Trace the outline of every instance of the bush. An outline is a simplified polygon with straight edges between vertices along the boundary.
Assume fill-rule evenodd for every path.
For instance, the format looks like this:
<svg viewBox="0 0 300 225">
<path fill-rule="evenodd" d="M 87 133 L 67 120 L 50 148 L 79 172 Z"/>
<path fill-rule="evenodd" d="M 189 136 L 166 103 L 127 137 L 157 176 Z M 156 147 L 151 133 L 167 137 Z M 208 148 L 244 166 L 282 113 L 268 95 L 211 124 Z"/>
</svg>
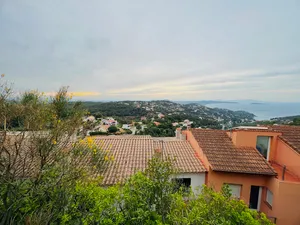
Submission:
<svg viewBox="0 0 300 225">
<path fill-rule="evenodd" d="M 89 136 L 102 135 L 108 135 L 108 133 L 106 132 L 98 131 L 94 131 L 96 132 L 92 132 L 88 133 L 91 135 Z"/>
<path fill-rule="evenodd" d="M 110 133 L 114 133 L 118 131 L 118 128 L 115 126 L 110 126 L 108 129 L 109 134 Z"/>
<path fill-rule="evenodd" d="M 132 134 L 132 131 L 129 129 L 127 129 L 123 130 L 127 133 L 125 134 Z"/>
</svg>

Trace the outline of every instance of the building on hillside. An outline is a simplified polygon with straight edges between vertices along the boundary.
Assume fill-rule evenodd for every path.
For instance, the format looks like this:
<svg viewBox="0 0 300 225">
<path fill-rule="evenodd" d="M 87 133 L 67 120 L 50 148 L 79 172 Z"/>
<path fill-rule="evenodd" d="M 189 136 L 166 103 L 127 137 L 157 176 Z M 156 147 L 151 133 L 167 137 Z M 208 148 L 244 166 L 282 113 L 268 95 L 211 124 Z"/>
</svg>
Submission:
<svg viewBox="0 0 300 225">
<path fill-rule="evenodd" d="M 122 129 L 131 129 L 131 124 L 123 124 L 122 127 Z"/>
<path fill-rule="evenodd" d="M 155 121 L 153 122 L 155 126 L 159 126 L 160 124 L 160 122 L 157 122 Z"/>
<path fill-rule="evenodd" d="M 101 120 L 102 124 L 105 125 L 113 126 L 117 126 L 118 124 L 117 120 L 116 120 L 111 117 L 110 118 L 104 119 Z"/>
<path fill-rule="evenodd" d="M 144 116 L 142 116 L 141 119 L 141 121 L 144 121 L 148 119 Z"/>
<path fill-rule="evenodd" d="M 103 185 L 111 185 L 125 182 L 130 176 L 139 171 L 143 171 L 147 168 L 147 163 L 156 152 L 160 152 L 163 158 L 167 159 L 168 157 L 176 159 L 174 165 L 178 173 L 173 175 L 173 178 L 187 187 L 191 187 L 196 193 L 205 182 L 206 170 L 198 157 L 197 157 L 191 145 L 186 141 L 177 140 L 173 138 L 160 139 L 156 139 L 146 135 L 144 136 L 135 135 L 131 136 L 125 135 L 123 136 L 97 136 L 94 140 L 96 144 L 106 147 L 107 146 L 111 146 L 110 151 L 113 155 L 115 160 L 105 173 L 103 176 Z"/>
<path fill-rule="evenodd" d="M 109 127 L 111 126 L 109 125 L 100 125 L 97 130 L 101 132 L 107 132 Z M 96 130 L 96 129 L 95 128 L 95 130 Z"/>
<path fill-rule="evenodd" d="M 175 134 L 179 138 L 185 137 L 192 146 L 208 171 L 207 175 L 206 184 L 215 187 L 218 191 L 223 184 L 228 184 L 232 191 L 232 194 L 246 203 L 251 209 L 263 212 L 275 223 L 281 225 L 296 225 L 300 224 L 299 204 L 300 200 L 300 127 L 286 126 L 273 126 L 269 127 L 241 127 L 235 128 L 230 131 L 214 130 L 194 129 L 182 131 L 182 134 Z"/>
<path fill-rule="evenodd" d="M 162 119 L 163 117 L 164 119 L 165 115 L 161 113 L 159 113 L 158 116 L 158 118 Z"/>
<path fill-rule="evenodd" d="M 90 116 L 83 118 L 83 122 L 96 122 L 96 118 L 93 116 Z"/>
</svg>

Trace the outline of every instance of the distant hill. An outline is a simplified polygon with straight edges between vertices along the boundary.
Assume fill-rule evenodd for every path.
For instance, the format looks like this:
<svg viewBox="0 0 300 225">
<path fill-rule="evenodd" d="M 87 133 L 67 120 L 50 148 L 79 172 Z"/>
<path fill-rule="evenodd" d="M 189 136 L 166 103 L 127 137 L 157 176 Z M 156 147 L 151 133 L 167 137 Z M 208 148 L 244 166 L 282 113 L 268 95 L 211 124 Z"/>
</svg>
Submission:
<svg viewBox="0 0 300 225">
<path fill-rule="evenodd" d="M 291 116 L 281 117 L 271 118 L 271 120 L 286 120 L 287 121 L 288 120 L 293 121 L 295 119 L 299 119 L 300 117 L 300 115 L 294 115 L 296 116 Z"/>
<path fill-rule="evenodd" d="M 216 121 L 221 124 L 231 122 L 234 124 L 238 124 L 247 121 L 254 121 L 255 115 L 251 113 L 244 111 L 234 111 L 226 109 L 214 108 L 210 108 L 198 103 L 187 103 L 189 102 L 182 103 L 174 102 L 166 100 L 158 100 L 154 101 L 128 101 L 106 102 L 83 102 L 84 106 L 93 114 L 99 117 L 102 116 L 113 116 L 122 117 L 139 118 L 143 116 L 150 118 L 156 117 L 159 112 L 167 116 L 175 116 L 179 119 L 201 120 L 205 120 Z"/>
<path fill-rule="evenodd" d="M 183 104 L 189 104 L 194 103 L 203 105 L 214 104 L 226 103 L 229 104 L 238 104 L 238 102 L 232 101 L 225 101 L 209 100 L 203 100 L 201 101 L 175 101 L 176 103 Z"/>
</svg>

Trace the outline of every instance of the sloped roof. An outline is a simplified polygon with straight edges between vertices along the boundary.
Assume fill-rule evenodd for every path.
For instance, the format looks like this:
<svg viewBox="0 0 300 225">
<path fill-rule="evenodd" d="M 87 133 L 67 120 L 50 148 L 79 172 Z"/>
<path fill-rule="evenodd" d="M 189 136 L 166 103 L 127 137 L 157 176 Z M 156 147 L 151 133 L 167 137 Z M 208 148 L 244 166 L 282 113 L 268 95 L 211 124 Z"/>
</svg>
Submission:
<svg viewBox="0 0 300 225">
<path fill-rule="evenodd" d="M 205 172 L 206 170 L 200 160 L 195 154 L 195 152 L 191 145 L 186 141 L 174 140 L 170 140 L 166 139 L 166 141 L 155 141 L 155 148 L 157 149 L 161 149 L 163 154 L 164 159 L 165 158 L 169 157 L 171 158 L 175 158 L 175 164 L 174 166 L 180 171 L 178 172 L 189 173 L 194 173 Z"/>
<path fill-rule="evenodd" d="M 146 168 L 149 160 L 155 153 L 155 149 L 161 149 L 164 158 L 170 157 L 176 159 L 174 166 L 178 169 L 180 173 L 198 173 L 206 171 L 201 162 L 196 156 L 193 149 L 187 141 L 161 141 L 155 140 L 149 136 L 127 135 L 122 136 L 112 136 L 98 137 L 94 139 L 95 143 L 103 149 L 110 149 L 110 153 L 114 156 L 114 161 L 103 174 L 103 185 L 111 185 L 119 182 L 122 183 L 132 175 L 138 171 L 144 171 Z"/>
<path fill-rule="evenodd" d="M 198 173 L 206 171 L 200 160 L 195 154 L 193 149 L 187 141 L 183 141 L 164 139 L 158 140 L 146 135 L 145 136 L 131 135 L 120 135 L 116 136 L 95 136 L 93 139 L 95 144 L 97 144 L 102 150 L 109 150 L 115 161 L 109 163 L 108 167 L 99 175 L 103 176 L 103 185 L 110 185 L 118 183 L 123 183 L 125 180 L 138 171 L 144 171 L 148 164 L 148 162 L 155 153 L 155 149 L 160 149 L 162 153 L 163 158 L 175 158 L 174 166 L 178 171 L 180 173 Z M 32 142 L 28 139 L 22 141 L 21 154 L 13 169 L 16 176 L 25 177 L 31 177 L 36 175 L 39 164 L 39 157 Z M 5 143 L 6 146 L 13 154 L 14 150 L 14 145 L 17 140 L 15 134 L 12 139 L 7 139 Z M 77 162 L 79 167 L 84 167 L 90 163 L 90 155 L 88 154 Z M 68 142 L 61 146 L 62 150 L 66 150 L 71 149 L 71 142 Z M 52 161 L 52 156 L 48 160 Z"/>
<path fill-rule="evenodd" d="M 282 134 L 279 138 L 289 145 L 292 148 L 299 153 L 300 153 L 300 126 L 272 126 L 268 128 L 272 129 L 274 131 L 281 132 Z"/>
<path fill-rule="evenodd" d="M 208 160 L 211 166 L 212 170 L 217 171 L 229 172 L 242 173 L 252 174 L 271 175 L 276 175 L 276 172 L 260 153 L 255 149 L 250 147 L 246 147 L 238 148 L 233 144 L 231 140 L 228 136 L 225 131 L 219 130 L 190 129 L 193 135 L 202 149 Z"/>
</svg>

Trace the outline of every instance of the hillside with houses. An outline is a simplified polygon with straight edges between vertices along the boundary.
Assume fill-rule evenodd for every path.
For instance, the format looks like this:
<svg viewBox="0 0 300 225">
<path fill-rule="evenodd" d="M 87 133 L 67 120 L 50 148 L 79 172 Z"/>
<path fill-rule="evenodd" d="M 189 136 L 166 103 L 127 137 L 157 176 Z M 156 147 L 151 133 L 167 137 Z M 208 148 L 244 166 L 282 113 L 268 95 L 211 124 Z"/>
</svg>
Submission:
<svg viewBox="0 0 300 225">
<path fill-rule="evenodd" d="M 93 121 L 94 126 L 92 126 L 89 132 L 97 134 L 106 134 L 110 133 L 108 129 L 112 126 L 118 127 L 117 128 L 116 134 L 143 134 L 155 136 L 174 136 L 176 127 L 184 129 L 191 128 L 205 128 L 224 129 L 224 128 L 238 125 L 249 122 L 253 122 L 255 115 L 244 111 L 233 111 L 225 109 L 211 108 L 195 103 L 181 104 L 166 100 L 160 100 L 158 101 L 129 101 L 107 102 L 84 102 L 84 106 L 88 109 L 91 114 L 89 121 Z"/>
</svg>

